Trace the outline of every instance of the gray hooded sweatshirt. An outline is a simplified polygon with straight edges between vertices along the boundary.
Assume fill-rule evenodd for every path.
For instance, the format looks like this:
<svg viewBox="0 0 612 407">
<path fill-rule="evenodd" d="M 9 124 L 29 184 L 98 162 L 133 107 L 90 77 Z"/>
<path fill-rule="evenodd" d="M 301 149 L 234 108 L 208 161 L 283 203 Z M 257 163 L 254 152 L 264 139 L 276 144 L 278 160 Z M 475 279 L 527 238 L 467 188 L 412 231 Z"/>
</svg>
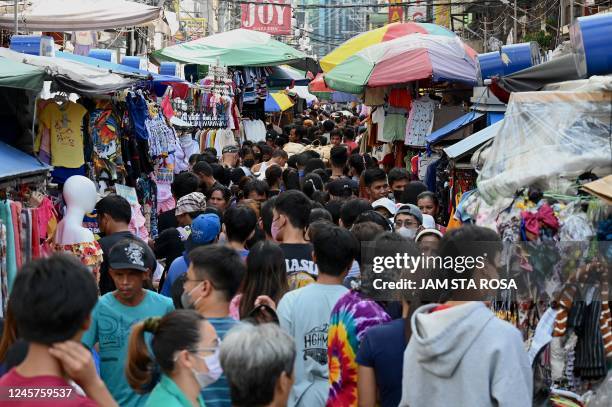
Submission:
<svg viewBox="0 0 612 407">
<path fill-rule="evenodd" d="M 404 354 L 401 407 L 444 407 L 448 406 L 467 407 L 485 407 L 489 406 L 528 407 L 532 405 L 532 372 L 520 332 L 511 325 L 499 319 L 481 302 L 473 302 L 430 313 L 438 304 L 425 305 L 417 309 L 411 319 L 412 335 Z"/>
</svg>

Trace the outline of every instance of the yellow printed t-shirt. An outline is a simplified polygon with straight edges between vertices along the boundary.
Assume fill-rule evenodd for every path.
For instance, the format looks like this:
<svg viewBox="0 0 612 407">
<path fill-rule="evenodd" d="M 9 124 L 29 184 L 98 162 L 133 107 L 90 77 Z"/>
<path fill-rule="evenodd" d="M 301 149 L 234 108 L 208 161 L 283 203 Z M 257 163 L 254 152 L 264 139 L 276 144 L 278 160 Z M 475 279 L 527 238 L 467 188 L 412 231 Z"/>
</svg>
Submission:
<svg viewBox="0 0 612 407">
<path fill-rule="evenodd" d="M 39 116 L 39 120 L 41 124 L 49 129 L 52 165 L 57 166 L 71 168 L 76 168 L 81 167 L 84 163 L 84 151 L 82 127 L 83 117 L 87 112 L 85 108 L 77 103 L 69 102 L 65 102 L 62 106 L 52 103 L 46 106 Z"/>
</svg>

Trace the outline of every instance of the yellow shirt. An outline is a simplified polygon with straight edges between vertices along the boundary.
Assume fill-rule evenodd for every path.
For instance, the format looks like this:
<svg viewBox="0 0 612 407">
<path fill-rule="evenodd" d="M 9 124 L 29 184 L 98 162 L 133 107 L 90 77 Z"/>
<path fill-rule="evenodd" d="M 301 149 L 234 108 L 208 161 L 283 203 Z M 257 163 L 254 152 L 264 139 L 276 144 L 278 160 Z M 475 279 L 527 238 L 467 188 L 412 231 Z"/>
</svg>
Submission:
<svg viewBox="0 0 612 407">
<path fill-rule="evenodd" d="M 60 106 L 55 103 L 51 103 L 45 107 L 39 116 L 39 121 L 41 125 L 49 129 L 51 156 L 51 165 L 70 168 L 76 168 L 81 167 L 84 163 L 84 151 L 82 125 L 84 116 L 87 112 L 85 108 L 77 103 L 69 102 L 65 102 Z"/>
</svg>

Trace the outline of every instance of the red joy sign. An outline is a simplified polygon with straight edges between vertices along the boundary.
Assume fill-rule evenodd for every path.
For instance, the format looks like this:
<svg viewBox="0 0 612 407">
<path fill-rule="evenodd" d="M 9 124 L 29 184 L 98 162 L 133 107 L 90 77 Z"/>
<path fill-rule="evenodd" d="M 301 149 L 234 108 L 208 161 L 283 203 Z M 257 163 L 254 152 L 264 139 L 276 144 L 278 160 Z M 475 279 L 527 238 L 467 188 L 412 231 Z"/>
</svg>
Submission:
<svg viewBox="0 0 612 407">
<path fill-rule="evenodd" d="M 255 0 L 253 2 L 241 5 L 241 27 L 247 29 L 264 32 L 274 35 L 289 35 L 292 33 L 291 28 L 291 9 L 290 0 Z"/>
</svg>

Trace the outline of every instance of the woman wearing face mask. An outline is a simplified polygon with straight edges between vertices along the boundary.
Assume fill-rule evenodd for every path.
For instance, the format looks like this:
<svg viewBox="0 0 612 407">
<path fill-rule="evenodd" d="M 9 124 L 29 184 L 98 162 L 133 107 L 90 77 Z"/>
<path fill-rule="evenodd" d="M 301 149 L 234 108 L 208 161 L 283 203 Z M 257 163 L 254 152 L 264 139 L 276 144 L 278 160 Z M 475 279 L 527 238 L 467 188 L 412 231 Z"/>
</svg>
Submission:
<svg viewBox="0 0 612 407">
<path fill-rule="evenodd" d="M 222 374 L 218 357 L 219 351 L 219 341 L 214 327 L 202 316 L 191 310 L 178 310 L 170 313 L 161 318 L 150 318 L 135 325 L 130 336 L 126 376 L 129 384 L 137 392 L 147 392 L 153 378 L 153 363 L 158 364 L 162 374 L 159 382 L 153 389 L 145 406 L 183 407 L 204 406 L 204 402 L 200 394 L 202 389 L 215 382 Z M 144 338 L 145 331 L 154 335 L 150 344 L 154 355 L 150 354 Z"/>
<path fill-rule="evenodd" d="M 400 207 L 395 214 L 394 221 L 395 232 L 410 240 L 414 240 L 418 232 L 422 229 L 423 217 L 421 211 L 415 205 L 407 204 Z"/>
</svg>

